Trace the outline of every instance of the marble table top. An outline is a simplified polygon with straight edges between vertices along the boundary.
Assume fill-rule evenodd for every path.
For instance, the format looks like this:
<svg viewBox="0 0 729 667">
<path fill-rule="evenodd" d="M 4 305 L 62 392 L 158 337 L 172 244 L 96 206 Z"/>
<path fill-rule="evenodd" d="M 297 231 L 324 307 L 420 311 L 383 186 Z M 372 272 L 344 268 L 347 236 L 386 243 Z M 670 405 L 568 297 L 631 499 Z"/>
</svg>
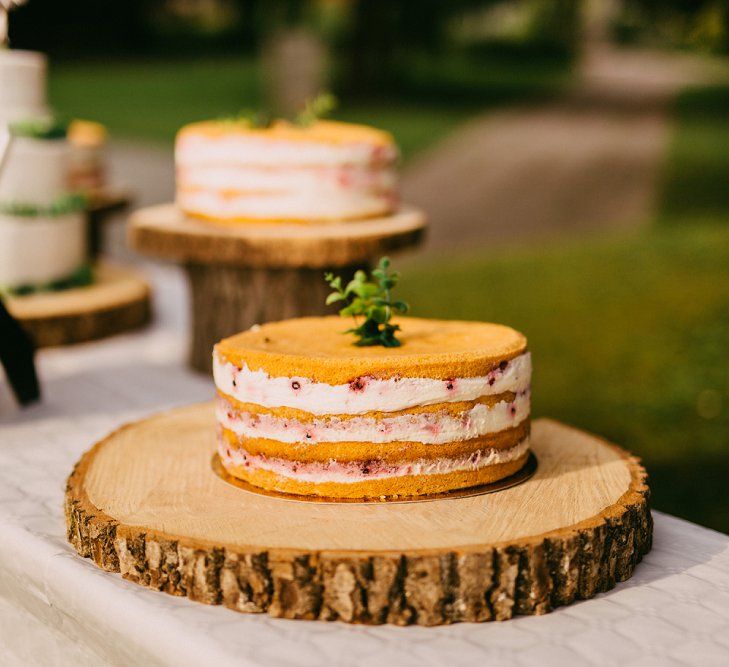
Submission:
<svg viewBox="0 0 729 667">
<path fill-rule="evenodd" d="M 28 664 L 265 665 L 407 666 L 498 664 L 620 665 L 729 664 L 729 537 L 654 511 L 655 545 L 632 579 L 608 593 L 540 617 L 522 617 L 504 623 L 464 624 L 435 628 L 362 627 L 343 624 L 278 620 L 262 615 L 238 614 L 221 607 L 209 607 L 146 589 L 103 571 L 77 556 L 66 541 L 62 511 L 64 483 L 75 461 L 91 444 L 121 424 L 168 407 L 211 398 L 212 381 L 183 367 L 187 326 L 185 284 L 174 267 L 147 267 L 156 289 L 156 324 L 146 331 L 72 348 L 43 351 L 38 357 L 45 401 L 22 411 L 14 405 L 7 385 L 0 380 L 0 641 L 4 664 Z"/>
</svg>

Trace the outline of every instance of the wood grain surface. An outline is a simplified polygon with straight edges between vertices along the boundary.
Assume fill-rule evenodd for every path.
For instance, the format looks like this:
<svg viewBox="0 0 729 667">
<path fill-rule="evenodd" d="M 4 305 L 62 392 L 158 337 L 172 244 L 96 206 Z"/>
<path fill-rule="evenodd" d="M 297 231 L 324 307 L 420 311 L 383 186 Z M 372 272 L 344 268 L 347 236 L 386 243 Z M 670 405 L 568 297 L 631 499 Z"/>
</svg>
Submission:
<svg viewBox="0 0 729 667">
<path fill-rule="evenodd" d="M 95 268 L 96 281 L 91 285 L 54 292 L 39 293 L 7 299 L 6 306 L 11 313 L 31 336 L 38 347 L 64 345 L 94 340 L 140 327 L 148 321 L 150 314 L 150 290 L 146 281 L 134 270 L 100 262 Z"/>
<path fill-rule="evenodd" d="M 192 302 L 192 338 L 190 348 L 190 366 L 206 374 L 211 374 L 213 346 L 222 339 L 247 329 L 256 324 L 297 317 L 335 314 L 337 309 L 324 303 L 331 290 L 324 279 L 324 270 L 303 268 L 267 269 L 206 264 L 187 264 L 185 267 L 188 277 Z M 346 284 L 358 269 L 368 269 L 367 264 L 333 268 Z"/>
<path fill-rule="evenodd" d="M 324 224 L 222 224 L 197 220 L 186 216 L 172 203 L 138 210 L 130 218 L 128 233 L 131 246 L 143 254 L 185 263 L 206 264 L 222 264 L 256 268 L 332 268 L 368 262 L 382 255 L 415 245 L 422 239 L 426 225 L 425 215 L 416 209 L 406 208 L 388 217 L 358 221 Z"/>
<path fill-rule="evenodd" d="M 605 441 L 550 420 L 536 420 L 532 444 L 540 465 L 535 475 L 522 485 L 488 495 L 403 504 L 311 504 L 248 493 L 224 482 L 211 469 L 215 429 L 211 403 L 178 409 L 123 427 L 86 453 L 69 479 L 65 501 L 69 539 L 80 554 L 93 559 L 99 566 L 150 587 L 211 604 L 222 604 L 240 611 L 266 611 L 274 616 L 370 623 L 425 624 L 506 619 L 517 613 L 538 614 L 607 589 L 629 576 L 650 545 L 652 531 L 645 474 L 637 460 Z"/>
</svg>

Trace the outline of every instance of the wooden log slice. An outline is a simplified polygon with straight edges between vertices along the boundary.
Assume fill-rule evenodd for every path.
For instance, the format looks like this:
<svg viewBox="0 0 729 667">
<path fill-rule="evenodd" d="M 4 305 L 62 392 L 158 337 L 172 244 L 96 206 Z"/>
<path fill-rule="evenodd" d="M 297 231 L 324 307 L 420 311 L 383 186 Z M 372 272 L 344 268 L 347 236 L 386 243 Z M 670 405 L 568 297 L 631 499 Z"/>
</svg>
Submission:
<svg viewBox="0 0 729 667">
<path fill-rule="evenodd" d="M 31 336 L 38 347 L 47 347 L 85 342 L 128 331 L 143 326 L 150 318 L 150 290 L 148 285 L 138 273 L 129 269 L 102 263 L 95 267 L 96 281 L 89 286 L 8 298 L 6 304 L 9 311 L 21 324 Z"/>
<path fill-rule="evenodd" d="M 143 254 L 185 263 L 227 265 L 256 268 L 302 268 L 319 269 L 341 267 L 369 262 L 383 255 L 417 244 L 422 238 L 426 225 L 425 216 L 418 210 L 406 208 L 390 216 L 359 221 L 325 224 L 219 224 L 197 220 L 184 215 L 174 204 L 168 204 L 142 209 L 131 215 L 128 233 L 131 246 Z"/>
<path fill-rule="evenodd" d="M 524 484 L 488 495 L 398 504 L 316 504 L 252 494 L 225 482 L 211 470 L 215 428 L 211 403 L 174 410 L 120 428 L 85 454 L 69 478 L 65 504 L 68 538 L 77 551 L 104 569 L 151 588 L 210 604 L 222 604 L 237 611 L 266 612 L 276 617 L 354 622 L 435 625 L 460 621 L 505 620 L 517 614 L 541 614 L 605 590 L 628 578 L 651 545 L 652 530 L 645 471 L 634 457 L 604 440 L 550 420 L 536 420 L 533 431 L 533 447 L 540 464 L 535 475 Z"/>
</svg>

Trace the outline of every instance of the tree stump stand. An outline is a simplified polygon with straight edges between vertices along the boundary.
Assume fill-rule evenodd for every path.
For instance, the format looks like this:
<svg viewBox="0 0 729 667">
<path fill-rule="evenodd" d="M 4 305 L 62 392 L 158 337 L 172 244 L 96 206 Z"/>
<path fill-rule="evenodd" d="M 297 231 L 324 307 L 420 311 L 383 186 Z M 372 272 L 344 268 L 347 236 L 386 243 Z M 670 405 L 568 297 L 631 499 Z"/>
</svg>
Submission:
<svg viewBox="0 0 729 667">
<path fill-rule="evenodd" d="M 607 591 L 630 576 L 651 545 L 652 529 L 645 472 L 635 457 L 601 439 L 551 420 L 535 420 L 531 443 L 539 465 L 534 475 L 522 484 L 490 494 L 398 503 L 313 503 L 254 494 L 221 480 L 210 465 L 215 447 L 214 405 L 200 404 L 170 411 L 125 426 L 101 441 L 82 457 L 68 480 L 65 505 L 68 539 L 77 551 L 103 569 L 150 588 L 209 604 L 220 604 L 242 612 L 266 612 L 275 617 L 353 622 L 434 625 L 463 621 L 506 620 L 517 614 L 545 614 L 554 608 Z"/>
<path fill-rule="evenodd" d="M 278 224 L 258 225 L 216 224 L 190 219 L 171 204 L 141 209 L 131 216 L 129 227 L 129 244 L 140 253 L 182 263 L 189 279 L 192 307 L 192 338 L 189 364 L 200 372 L 210 372 L 212 347 L 220 339 L 264 322 L 299 316 L 331 314 L 336 310 L 325 305 L 325 299 L 330 290 L 323 279 L 324 271 L 334 271 L 348 278 L 359 268 L 367 268 L 380 256 L 416 245 L 422 238 L 426 224 L 424 215 L 415 209 L 404 209 L 388 217 L 355 222 L 309 225 Z"/>
</svg>

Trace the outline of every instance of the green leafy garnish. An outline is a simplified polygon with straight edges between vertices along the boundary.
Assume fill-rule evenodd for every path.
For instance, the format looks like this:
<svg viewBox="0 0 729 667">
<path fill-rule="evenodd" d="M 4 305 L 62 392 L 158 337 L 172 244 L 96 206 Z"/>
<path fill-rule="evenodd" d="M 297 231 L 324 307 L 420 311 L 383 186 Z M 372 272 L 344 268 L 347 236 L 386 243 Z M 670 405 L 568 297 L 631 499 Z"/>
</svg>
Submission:
<svg viewBox="0 0 729 667">
<path fill-rule="evenodd" d="M 244 109 L 234 116 L 221 118 L 220 122 L 225 123 L 238 124 L 242 124 L 250 128 L 266 128 L 271 126 L 274 120 L 271 114 L 265 111 L 249 109 Z"/>
<path fill-rule="evenodd" d="M 322 92 L 312 99 L 307 100 L 303 109 L 296 117 L 294 121 L 298 126 L 306 127 L 314 124 L 317 120 L 330 114 L 338 106 L 338 100 L 332 93 L 326 92 Z"/>
<path fill-rule="evenodd" d="M 71 194 L 63 195 L 48 205 L 39 205 L 22 202 L 0 202 L 0 214 L 31 218 L 36 217 L 56 217 L 82 211 L 87 207 L 87 198 L 82 194 Z"/>
<path fill-rule="evenodd" d="M 302 110 L 292 119 L 283 119 L 301 127 L 307 127 L 312 125 L 319 119 L 330 114 L 336 107 L 338 103 L 337 98 L 329 92 L 324 92 L 311 99 L 307 100 Z M 219 122 L 226 124 L 241 124 L 252 129 L 264 129 L 270 127 L 276 120 L 270 111 L 263 110 L 245 109 L 233 116 L 226 116 L 219 118 Z"/>
<path fill-rule="evenodd" d="M 37 284 L 28 284 L 12 286 L 0 285 L 0 297 L 15 296 L 22 296 L 42 292 L 59 291 L 76 287 L 88 286 L 94 282 L 94 273 L 91 264 L 83 264 L 69 276 L 49 282 Z"/>
<path fill-rule="evenodd" d="M 397 271 L 390 272 L 390 259 L 384 256 L 371 274 L 371 281 L 364 270 L 358 270 L 351 281 L 344 287 L 341 278 L 330 273 L 325 273 L 325 280 L 333 291 L 326 299 L 326 305 L 342 302 L 344 306 L 338 311 L 341 317 L 353 316 L 356 326 L 345 331 L 358 337 L 355 346 L 369 346 L 380 345 L 384 347 L 398 347 L 402 343 L 394 336 L 401 328 L 390 321 L 394 313 L 403 314 L 408 313 L 409 307 L 405 301 L 392 301 L 391 291 L 398 283 L 400 275 Z"/>
<path fill-rule="evenodd" d="M 62 139 L 67 136 L 68 124 L 66 121 L 56 118 L 47 118 L 43 119 L 31 119 L 13 122 L 9 125 L 9 129 L 11 136 L 45 140 Z"/>
</svg>

